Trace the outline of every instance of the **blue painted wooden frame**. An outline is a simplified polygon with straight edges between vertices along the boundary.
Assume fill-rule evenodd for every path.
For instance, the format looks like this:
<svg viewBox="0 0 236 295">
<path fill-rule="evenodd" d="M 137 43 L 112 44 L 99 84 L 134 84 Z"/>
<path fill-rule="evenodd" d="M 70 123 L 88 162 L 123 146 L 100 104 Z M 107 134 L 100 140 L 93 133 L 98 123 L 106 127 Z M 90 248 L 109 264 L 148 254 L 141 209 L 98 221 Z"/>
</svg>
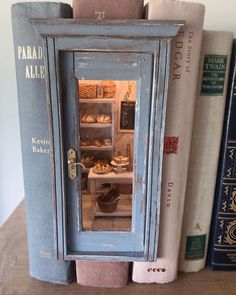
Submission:
<svg viewBox="0 0 236 295">
<path fill-rule="evenodd" d="M 49 113 L 51 125 L 50 129 L 52 144 L 52 170 L 54 189 L 53 202 L 54 206 L 56 251 L 57 257 L 63 259 L 87 259 L 131 261 L 135 260 L 146 261 L 154 261 L 156 257 L 159 228 L 160 198 L 160 189 L 162 165 L 162 157 L 166 103 L 168 79 L 170 48 L 170 42 L 184 23 L 162 22 L 140 20 L 130 21 L 104 20 L 100 21 L 84 20 L 44 20 L 40 19 L 32 21 L 44 39 L 47 70 L 47 78 Z M 140 54 L 151 56 L 152 69 L 150 75 L 151 85 L 149 129 L 147 149 L 148 165 L 146 188 L 145 206 L 145 226 L 143 230 L 143 244 L 134 251 L 124 248 L 102 247 L 88 251 L 77 249 L 70 249 L 67 244 L 71 237 L 67 229 L 67 196 L 65 196 L 65 186 L 64 179 L 66 163 L 64 157 L 64 147 L 61 98 L 62 100 L 62 91 L 60 67 L 63 62 L 60 58 L 60 53 L 65 52 L 104 52 Z M 98 235 L 98 233 L 85 232 L 84 235 Z M 102 232 L 101 238 L 112 233 Z M 123 237 L 124 232 L 117 232 L 116 235 Z M 72 89 L 75 94 L 76 89 Z M 72 105 L 70 107 L 77 107 Z"/>
<path fill-rule="evenodd" d="M 152 54 L 129 53 L 113 52 L 85 52 L 77 51 L 61 54 L 71 56 L 70 63 L 66 58 L 65 68 L 69 67 L 65 74 L 64 67 L 61 71 L 62 80 L 67 86 L 67 93 L 62 96 L 64 101 L 66 96 L 70 100 L 77 101 L 77 90 L 75 89 L 77 84 L 74 80 L 109 80 L 136 80 L 138 85 L 137 89 L 135 133 L 134 154 L 134 182 L 132 222 L 132 230 L 128 232 L 126 231 L 112 232 L 114 231 L 85 232 L 81 230 L 82 226 L 78 226 L 78 231 L 75 220 L 70 225 L 70 220 L 67 220 L 67 228 L 70 236 L 69 241 L 68 248 L 73 249 L 79 249 L 81 253 L 87 251 L 94 252 L 106 252 L 108 248 L 115 252 L 127 252 L 140 253 L 144 252 L 145 238 L 145 224 L 146 214 L 145 205 L 150 206 L 149 201 L 152 196 L 148 196 L 146 187 L 148 175 L 148 157 L 149 127 L 149 119 L 151 111 L 151 87 L 153 58 Z M 65 122 L 67 126 L 66 130 L 70 130 L 70 126 L 75 126 L 79 124 L 79 119 L 75 119 L 79 110 L 75 112 L 76 107 L 76 103 L 72 102 L 66 107 Z M 78 152 L 79 140 L 71 133 L 68 139 L 63 141 L 66 143 L 64 154 L 72 146 L 76 146 Z M 78 213 L 82 211 L 77 207 L 81 202 L 79 195 L 76 203 L 76 197 L 73 197 L 70 202 L 67 214 L 71 216 L 74 212 L 74 208 L 78 208 Z M 69 194 L 76 196 L 80 183 L 77 181 L 74 192 Z M 68 201 L 68 186 L 65 189 L 65 208 Z M 78 214 L 78 215 L 78 222 L 83 218 Z M 77 151 L 78 159 L 80 158 Z"/>
</svg>

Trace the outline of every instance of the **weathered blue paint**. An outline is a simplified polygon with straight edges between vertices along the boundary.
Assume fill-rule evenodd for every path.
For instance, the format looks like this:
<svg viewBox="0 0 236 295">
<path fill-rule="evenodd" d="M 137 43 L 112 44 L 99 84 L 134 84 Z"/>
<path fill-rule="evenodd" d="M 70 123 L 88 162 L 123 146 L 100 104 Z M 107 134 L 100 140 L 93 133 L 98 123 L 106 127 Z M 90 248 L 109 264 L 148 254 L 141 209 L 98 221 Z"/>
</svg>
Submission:
<svg viewBox="0 0 236 295">
<path fill-rule="evenodd" d="M 180 27 L 184 25 L 184 21 L 160 21 L 139 19 L 137 20 L 106 20 L 104 19 L 100 20 L 60 19 L 62 20 L 49 19 L 45 20 L 41 19 L 35 19 L 31 21 L 36 25 L 37 30 L 43 37 L 52 36 L 59 37 L 61 38 L 70 36 L 83 37 L 91 36 L 92 37 L 103 36 L 106 38 L 113 38 L 121 36 L 124 38 L 132 39 L 134 38 L 147 39 L 151 39 L 156 40 L 162 38 L 171 38 L 175 37 Z"/>
<path fill-rule="evenodd" d="M 169 65 L 169 51 L 170 39 L 175 35 L 182 24 L 151 21 L 94 21 L 34 20 L 36 27 L 45 40 L 47 56 L 49 97 L 49 106 L 52 123 L 51 134 L 54 152 L 52 162 L 54 172 L 56 212 L 55 228 L 58 239 L 58 257 L 65 259 L 78 259 L 85 258 L 117 260 L 145 260 L 154 261 L 157 251 L 157 243 L 159 228 L 160 190 L 166 97 Z M 80 157 L 79 144 L 79 107 L 77 101 L 77 79 L 120 80 L 136 80 L 138 85 L 135 120 L 134 167 L 134 193 L 132 219 L 132 230 L 128 232 L 102 232 L 82 231 L 81 220 L 81 202 L 79 177 L 75 180 L 68 179 L 67 174 L 66 153 L 69 148 L 77 149 L 77 156 Z"/>
<path fill-rule="evenodd" d="M 82 53 L 76 52 L 74 55 L 74 65 L 72 57 L 70 63 L 68 63 L 67 53 L 63 54 L 67 61 L 65 69 L 62 68 L 61 81 L 67 85 L 67 91 L 63 97 L 64 102 L 68 100 L 70 109 L 66 108 L 65 117 L 65 129 L 71 132 L 70 126 L 79 125 L 73 120 L 79 112 L 76 109 L 74 101 L 77 101 L 77 91 L 73 92 L 70 90 L 75 88 L 76 83 L 75 78 L 79 80 L 84 79 L 89 79 L 136 80 L 140 89 L 137 96 L 136 109 L 136 126 L 137 131 L 134 156 L 135 154 L 136 172 L 134 179 L 135 187 L 133 203 L 134 201 L 132 232 L 88 232 L 78 231 L 77 221 L 75 223 L 75 213 L 81 203 L 80 196 L 76 197 L 78 193 L 79 177 L 77 181 L 73 194 L 73 198 L 69 201 L 71 205 L 67 205 L 69 216 L 74 216 L 74 218 L 68 220 L 63 226 L 68 228 L 70 235 L 70 242 L 68 246 L 73 253 L 78 249 L 82 252 L 92 252 L 101 251 L 105 252 L 106 250 L 120 252 L 142 252 L 144 248 L 143 242 L 144 238 L 144 230 L 146 214 L 144 208 L 142 211 L 142 204 L 146 202 L 146 198 L 150 199 L 146 193 L 147 171 L 148 167 L 147 156 L 147 142 L 149 131 L 150 100 L 151 94 L 152 68 L 152 54 L 100 53 Z M 72 133 L 66 141 L 64 137 L 65 152 L 72 146 L 79 147 L 79 130 L 76 129 L 77 138 Z M 64 195 L 67 203 L 70 192 L 66 191 Z M 80 226 L 82 218 L 80 213 L 78 219 Z M 72 187 L 75 182 L 75 180 L 71 182 Z M 69 56 L 73 53 L 68 53 Z"/>
<path fill-rule="evenodd" d="M 166 100 L 168 84 L 168 73 L 167 69 L 166 64 L 169 64 L 170 48 L 170 40 L 161 40 L 160 45 L 160 57 L 159 67 L 154 68 L 157 84 L 154 84 L 152 105 L 152 109 L 150 129 L 153 130 L 152 136 L 149 143 L 151 151 L 150 156 L 150 163 L 152 164 L 150 176 L 148 187 L 151 191 L 152 199 L 150 214 L 151 225 L 150 228 L 154 227 L 158 228 L 159 226 L 160 206 L 157 205 L 160 204 L 161 183 L 162 167 L 162 149 L 163 151 L 164 133 L 160 130 L 164 130 L 165 124 L 166 104 Z M 158 236 L 157 233 L 158 231 L 153 230 L 150 234 L 149 249 L 149 253 L 150 257 L 156 257 L 157 255 Z M 158 60 L 156 57 L 156 63 Z M 157 97 L 160 99 L 155 99 Z"/>
</svg>

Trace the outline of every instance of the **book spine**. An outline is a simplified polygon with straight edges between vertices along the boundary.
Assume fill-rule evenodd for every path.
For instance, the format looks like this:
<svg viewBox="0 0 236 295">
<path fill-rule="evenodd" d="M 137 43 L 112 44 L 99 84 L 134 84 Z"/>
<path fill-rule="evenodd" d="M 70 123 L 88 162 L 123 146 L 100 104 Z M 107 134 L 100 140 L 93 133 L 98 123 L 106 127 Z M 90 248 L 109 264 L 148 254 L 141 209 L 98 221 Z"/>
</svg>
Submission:
<svg viewBox="0 0 236 295">
<path fill-rule="evenodd" d="M 170 65 L 170 75 L 167 104 L 163 166 L 161 196 L 160 232 L 158 244 L 158 257 L 156 262 L 150 263 L 135 262 L 133 266 L 133 273 L 132 277 L 133 281 L 141 283 L 167 283 L 177 279 L 178 260 L 185 196 L 192 129 L 192 126 L 198 75 L 198 69 L 200 58 L 200 53 L 204 15 L 204 5 L 196 3 L 185 2 L 172 0 L 150 0 L 148 11 L 148 19 L 153 20 L 175 20 L 182 19 L 186 21 L 186 25 L 179 32 L 176 38 L 172 41 Z"/>
<path fill-rule="evenodd" d="M 90 0 L 73 0 L 72 4 L 73 8 L 73 18 L 81 18 L 112 19 L 138 19 L 143 18 L 143 4 L 144 0 L 111 0 L 113 1 L 105 0 L 94 1 Z"/>
<path fill-rule="evenodd" d="M 76 260 L 76 269 L 77 283 L 85 286 L 102 287 L 122 287 L 128 283 L 130 263 L 126 262 L 91 261 L 87 260 Z M 97 1 L 93 0 L 73 0 L 73 18 L 118 19 L 139 19 L 143 17 L 143 0 L 101 0 Z"/>
<path fill-rule="evenodd" d="M 194 118 L 190 159 L 187 184 L 185 205 L 179 262 L 179 270 L 186 272 L 199 271 L 205 267 L 207 249 L 209 236 L 211 217 L 214 198 L 216 179 L 224 115 L 229 69 L 233 38 L 232 32 L 216 31 L 204 31 L 203 34 L 201 54 L 197 95 Z"/>
<path fill-rule="evenodd" d="M 53 18 L 72 17 L 72 10 L 70 6 L 66 4 L 51 2 L 27 2 L 12 5 L 12 25 L 14 49 L 18 98 L 18 103 L 23 171 L 25 198 L 28 242 L 29 267 L 29 271 L 32 277 L 44 281 L 66 284 L 75 278 L 75 265 L 71 262 L 58 261 L 55 256 L 55 245 L 52 194 L 52 188 L 50 158 L 50 146 L 48 122 L 46 93 L 45 68 L 43 57 L 43 43 L 40 36 L 36 32 L 29 22 L 29 18 L 38 18 L 43 17 Z"/>
<path fill-rule="evenodd" d="M 101 287 L 118 288 L 127 285 L 128 281 L 129 273 L 129 267 L 130 263 L 126 262 L 95 261 L 89 260 L 81 260 L 76 262 L 77 283 L 86 286 L 97 287 Z"/>
<path fill-rule="evenodd" d="M 236 126 L 235 122 L 236 114 L 236 39 L 234 39 L 233 46 L 230 70 L 227 95 L 223 130 L 222 134 L 221 147 L 216 184 L 215 196 L 212 220 L 207 262 L 209 267 L 213 269 L 226 270 L 236 270 L 236 199 Z"/>
</svg>

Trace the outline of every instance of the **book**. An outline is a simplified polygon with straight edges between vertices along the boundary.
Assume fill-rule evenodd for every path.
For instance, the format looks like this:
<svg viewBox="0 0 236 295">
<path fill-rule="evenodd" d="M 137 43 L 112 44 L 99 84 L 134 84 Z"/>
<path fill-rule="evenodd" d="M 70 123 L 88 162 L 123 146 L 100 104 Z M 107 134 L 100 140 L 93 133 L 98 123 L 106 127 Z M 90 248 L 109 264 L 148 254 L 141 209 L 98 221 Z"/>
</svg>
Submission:
<svg viewBox="0 0 236 295">
<path fill-rule="evenodd" d="M 47 108 L 45 73 L 45 67 L 43 57 L 43 43 L 40 36 L 36 32 L 29 22 L 29 18 L 67 18 L 72 17 L 72 10 L 70 5 L 52 2 L 23 2 L 12 5 L 11 12 L 16 74 L 21 144 L 23 173 L 25 197 L 28 243 L 29 271 L 32 277 L 43 281 L 66 284 L 75 279 L 75 266 L 74 262 L 58 261 L 55 255 L 56 240 L 55 237 L 53 213 L 52 192 L 53 187 L 51 179 L 50 148 Z"/>
<path fill-rule="evenodd" d="M 198 69 L 200 58 L 200 53 L 204 15 L 204 5 L 195 3 L 171 0 L 150 0 L 148 10 L 148 19 L 169 20 L 176 20 L 181 19 L 186 21 L 186 25 L 180 30 L 176 38 L 172 41 L 170 63 L 170 73 L 168 93 L 165 132 L 163 165 L 161 195 L 160 231 L 158 245 L 157 261 L 152 263 L 144 262 L 134 262 L 132 278 L 134 282 L 143 283 L 167 283 L 177 279 L 178 261 L 183 215 L 189 158 L 191 141 L 192 127 L 198 75 Z"/>
<path fill-rule="evenodd" d="M 224 122 L 222 134 L 221 146 L 215 192 L 214 206 L 213 208 L 210 238 L 208 252 L 207 264 L 211 269 L 222 270 L 236 270 L 236 190 L 236 126 L 235 122 L 236 114 L 236 39 L 234 39 L 232 53 L 227 94 L 226 102 Z"/>
<path fill-rule="evenodd" d="M 179 261 L 179 270 L 186 272 L 199 271 L 205 267 L 208 243 L 212 210 L 214 198 L 217 169 L 221 140 L 227 89 L 229 69 L 233 38 L 233 33 L 224 31 L 204 31 L 203 33 L 198 86 L 194 118 L 191 149 L 185 201 L 185 205 Z"/>
<path fill-rule="evenodd" d="M 112 19 L 137 19 L 143 17 L 143 4 L 144 0 L 111 0 L 113 1 L 103 0 L 96 1 L 88 0 L 73 0 L 72 4 L 73 10 L 73 18 L 81 18 Z"/>
<path fill-rule="evenodd" d="M 76 269 L 77 283 L 85 286 L 102 287 L 122 287 L 128 283 L 130 262 L 93 261 L 85 260 L 76 260 Z M 73 0 L 73 18 L 81 18 L 112 19 L 139 19 L 143 17 L 143 0 L 101 0 L 97 1 L 91 0 Z"/>
<path fill-rule="evenodd" d="M 129 270 L 130 262 L 120 262 L 102 261 L 84 260 L 80 260 L 76 265 L 77 282 L 81 285 L 95 287 L 101 287 L 118 288 L 127 285 L 129 276 Z"/>
</svg>

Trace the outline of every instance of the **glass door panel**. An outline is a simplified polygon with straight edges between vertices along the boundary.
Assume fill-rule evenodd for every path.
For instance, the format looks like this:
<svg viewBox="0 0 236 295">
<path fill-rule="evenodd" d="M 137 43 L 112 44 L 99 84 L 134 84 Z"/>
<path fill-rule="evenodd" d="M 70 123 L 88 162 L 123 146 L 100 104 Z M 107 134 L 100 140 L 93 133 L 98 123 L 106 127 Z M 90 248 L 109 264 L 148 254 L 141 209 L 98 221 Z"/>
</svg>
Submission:
<svg viewBox="0 0 236 295">
<path fill-rule="evenodd" d="M 135 117 L 136 93 L 137 81 L 131 80 L 78 80 L 78 94 L 79 114 L 80 154 L 81 170 L 82 228 L 83 231 L 130 231 L 132 226 L 132 208 L 134 173 L 133 169 L 134 149 Z"/>
</svg>

